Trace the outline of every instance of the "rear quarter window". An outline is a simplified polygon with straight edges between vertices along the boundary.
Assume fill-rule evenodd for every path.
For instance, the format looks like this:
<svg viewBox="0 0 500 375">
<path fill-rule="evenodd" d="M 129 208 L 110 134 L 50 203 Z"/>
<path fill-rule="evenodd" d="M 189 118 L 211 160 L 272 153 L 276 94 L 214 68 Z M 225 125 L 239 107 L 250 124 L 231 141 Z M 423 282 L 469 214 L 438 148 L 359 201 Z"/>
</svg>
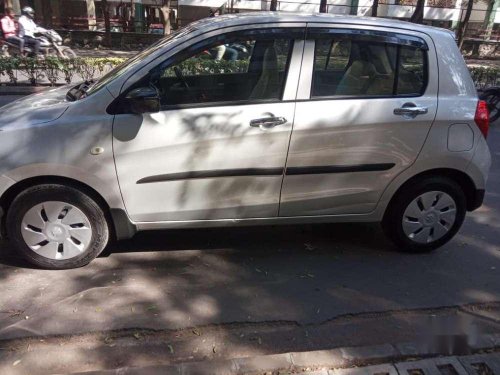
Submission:
<svg viewBox="0 0 500 375">
<path fill-rule="evenodd" d="M 427 51 L 423 47 L 414 43 L 414 36 L 406 45 L 395 43 L 395 40 L 401 40 L 401 35 L 393 36 L 385 38 L 378 35 L 369 35 L 365 38 L 357 34 L 346 33 L 345 35 L 339 34 L 318 37 L 315 41 L 315 55 L 311 97 L 343 97 L 347 96 L 360 97 L 378 97 L 421 96 L 425 90 L 427 82 Z"/>
</svg>

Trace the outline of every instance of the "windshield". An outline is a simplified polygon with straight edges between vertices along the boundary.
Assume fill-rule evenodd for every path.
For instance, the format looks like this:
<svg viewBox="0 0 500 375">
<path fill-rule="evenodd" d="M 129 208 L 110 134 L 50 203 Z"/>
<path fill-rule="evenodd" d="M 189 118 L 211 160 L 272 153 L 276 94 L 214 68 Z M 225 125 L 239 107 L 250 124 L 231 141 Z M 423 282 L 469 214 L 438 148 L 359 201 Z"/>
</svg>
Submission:
<svg viewBox="0 0 500 375">
<path fill-rule="evenodd" d="M 128 60 L 117 66 L 102 77 L 86 91 L 86 97 L 97 91 L 112 81 L 117 77 L 129 71 L 142 61 L 144 58 L 162 48 L 173 41 L 178 39 L 183 36 L 190 33 L 196 29 L 194 26 L 188 26 L 184 28 L 176 31 L 155 43 L 144 51 L 140 52 Z"/>
</svg>

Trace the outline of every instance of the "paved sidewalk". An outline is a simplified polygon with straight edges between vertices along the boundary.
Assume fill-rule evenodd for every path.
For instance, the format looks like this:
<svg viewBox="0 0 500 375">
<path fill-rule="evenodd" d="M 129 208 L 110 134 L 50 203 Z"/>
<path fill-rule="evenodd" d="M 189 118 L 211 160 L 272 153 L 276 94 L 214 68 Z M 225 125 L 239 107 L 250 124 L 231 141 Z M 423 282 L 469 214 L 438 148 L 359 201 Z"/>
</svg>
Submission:
<svg viewBox="0 0 500 375">
<path fill-rule="evenodd" d="M 278 355 L 243 358 L 225 361 L 187 363 L 175 366 L 154 366 L 138 368 L 122 368 L 104 371 L 97 371 L 73 373 L 73 375 L 217 375 L 291 375 L 297 374 L 310 375 L 496 375 L 500 374 L 500 352 L 494 350 L 487 353 L 457 356 L 434 356 L 421 359 L 415 358 L 398 359 L 395 352 L 392 361 L 381 361 L 385 355 L 392 355 L 387 351 L 391 346 L 387 346 L 363 348 L 346 348 L 324 351 L 293 353 L 287 353 Z M 368 365 L 358 365 L 355 361 L 375 363 Z"/>
<path fill-rule="evenodd" d="M 500 353 L 495 353 L 483 354 L 458 357 L 441 357 L 412 361 L 392 363 L 362 367 L 357 367 L 345 369 L 322 370 L 301 372 L 304 375 L 493 375 L 500 374 Z M 297 374 L 295 372 L 284 372 L 279 375 Z"/>
<path fill-rule="evenodd" d="M 495 375 L 500 374 L 500 353 L 496 352 L 492 353 L 455 357 L 441 357 L 412 361 L 391 363 L 362 367 L 356 367 L 344 369 L 324 369 L 313 371 L 306 371 L 301 373 L 304 375 Z M 280 372 L 280 375 L 296 374 L 298 372 Z M 126 372 L 127 375 L 134 374 L 131 372 Z"/>
</svg>

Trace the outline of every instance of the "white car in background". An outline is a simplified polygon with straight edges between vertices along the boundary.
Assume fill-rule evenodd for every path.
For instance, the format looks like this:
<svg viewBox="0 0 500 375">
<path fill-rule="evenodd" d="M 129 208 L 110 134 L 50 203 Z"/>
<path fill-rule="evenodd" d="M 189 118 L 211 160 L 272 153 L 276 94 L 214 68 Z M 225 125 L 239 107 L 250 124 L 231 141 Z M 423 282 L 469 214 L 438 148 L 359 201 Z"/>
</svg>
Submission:
<svg viewBox="0 0 500 375">
<path fill-rule="evenodd" d="M 443 245 L 458 232 L 466 213 L 481 206 L 491 157 L 487 146 L 488 112 L 485 103 L 479 100 L 469 73 L 450 31 L 386 19 L 279 13 L 257 13 L 216 17 L 199 21 L 160 41 L 94 83 L 55 89 L 19 100 L 0 110 L 0 199 L 3 232 L 25 259 L 42 268 L 60 269 L 83 266 L 96 257 L 111 239 L 131 238 L 137 230 L 271 224 L 343 222 L 382 222 L 384 230 L 402 251 L 427 251 Z M 230 50 L 232 45 L 244 46 L 250 52 L 243 55 Z"/>
</svg>

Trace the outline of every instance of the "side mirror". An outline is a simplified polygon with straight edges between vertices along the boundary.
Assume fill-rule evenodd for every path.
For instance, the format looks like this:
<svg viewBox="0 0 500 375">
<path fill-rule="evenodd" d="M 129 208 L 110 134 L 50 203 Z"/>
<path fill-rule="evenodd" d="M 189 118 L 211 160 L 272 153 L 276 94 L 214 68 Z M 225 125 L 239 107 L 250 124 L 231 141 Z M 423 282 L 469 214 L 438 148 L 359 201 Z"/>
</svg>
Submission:
<svg viewBox="0 0 500 375">
<path fill-rule="evenodd" d="M 127 105 L 132 113 L 136 114 L 151 113 L 155 113 L 160 111 L 160 98 L 158 93 L 156 89 L 152 87 L 142 87 L 131 90 L 125 97 L 125 100 Z"/>
</svg>

